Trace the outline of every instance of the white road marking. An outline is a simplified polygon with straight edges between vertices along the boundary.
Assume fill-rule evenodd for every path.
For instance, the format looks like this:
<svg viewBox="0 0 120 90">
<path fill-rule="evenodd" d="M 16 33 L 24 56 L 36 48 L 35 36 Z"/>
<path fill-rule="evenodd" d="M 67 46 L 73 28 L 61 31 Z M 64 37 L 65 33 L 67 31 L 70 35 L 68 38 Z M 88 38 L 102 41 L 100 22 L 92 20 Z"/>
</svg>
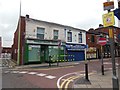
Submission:
<svg viewBox="0 0 120 90">
<path fill-rule="evenodd" d="M 53 79 L 57 77 L 53 76 L 49 75 L 50 76 L 44 76 L 49 79 Z"/>
<path fill-rule="evenodd" d="M 104 62 L 104 64 L 113 64 L 110 62 Z"/>
<path fill-rule="evenodd" d="M 18 73 L 24 74 L 29 72 L 26 71 L 23 71 L 21 72 Z"/>
<path fill-rule="evenodd" d="M 112 62 L 104 62 L 104 64 L 112 64 Z M 118 66 L 119 64 L 118 63 L 114 63 Z"/>
<path fill-rule="evenodd" d="M 26 74 L 31 74 L 32 75 L 37 74 L 37 72 L 30 72 Z"/>
<path fill-rule="evenodd" d="M 9 73 L 11 71 L 6 71 L 3 73 Z"/>
<path fill-rule="evenodd" d="M 10 73 L 19 73 L 19 71 L 13 71 Z"/>
<path fill-rule="evenodd" d="M 38 76 L 45 76 L 47 74 L 41 73 L 39 74 L 35 74 Z"/>
</svg>

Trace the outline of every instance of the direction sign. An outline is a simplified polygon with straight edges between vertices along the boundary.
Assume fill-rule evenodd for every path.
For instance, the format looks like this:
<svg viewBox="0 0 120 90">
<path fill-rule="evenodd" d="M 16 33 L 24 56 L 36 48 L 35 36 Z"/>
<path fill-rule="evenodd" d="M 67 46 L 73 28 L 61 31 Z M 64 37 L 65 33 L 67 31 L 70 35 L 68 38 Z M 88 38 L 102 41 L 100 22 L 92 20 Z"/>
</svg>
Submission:
<svg viewBox="0 0 120 90">
<path fill-rule="evenodd" d="M 102 46 L 106 44 L 107 42 L 106 38 L 103 37 L 98 39 L 98 44 L 100 44 Z"/>
</svg>

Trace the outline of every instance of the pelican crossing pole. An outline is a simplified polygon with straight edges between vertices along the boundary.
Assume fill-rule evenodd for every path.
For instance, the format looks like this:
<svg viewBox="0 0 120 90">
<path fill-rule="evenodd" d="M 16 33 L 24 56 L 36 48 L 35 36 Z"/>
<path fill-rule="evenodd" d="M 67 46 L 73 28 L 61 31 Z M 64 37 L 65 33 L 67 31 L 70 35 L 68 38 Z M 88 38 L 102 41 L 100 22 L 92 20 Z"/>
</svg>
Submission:
<svg viewBox="0 0 120 90">
<path fill-rule="evenodd" d="M 104 70 L 103 57 L 103 47 L 102 46 L 106 45 L 107 41 L 106 38 L 102 37 L 99 38 L 97 43 L 100 45 L 101 45 L 101 70 L 103 76 L 104 74 Z"/>
</svg>

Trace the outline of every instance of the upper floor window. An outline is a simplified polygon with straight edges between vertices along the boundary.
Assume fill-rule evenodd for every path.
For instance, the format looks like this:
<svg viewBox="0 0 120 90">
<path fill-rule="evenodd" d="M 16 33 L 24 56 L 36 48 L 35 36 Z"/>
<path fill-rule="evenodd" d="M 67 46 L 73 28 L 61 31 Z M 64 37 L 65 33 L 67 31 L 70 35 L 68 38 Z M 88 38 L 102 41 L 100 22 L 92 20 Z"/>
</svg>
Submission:
<svg viewBox="0 0 120 90">
<path fill-rule="evenodd" d="M 58 37 L 59 33 L 58 35 L 59 31 L 58 30 L 54 30 L 53 33 L 55 41 L 56 39 L 57 41 Z"/>
<path fill-rule="evenodd" d="M 37 30 L 37 38 L 40 39 L 44 39 L 45 28 L 42 28 L 38 27 Z"/>
<path fill-rule="evenodd" d="M 67 32 L 67 40 L 68 42 L 72 42 L 72 32 Z"/>
<path fill-rule="evenodd" d="M 82 43 L 82 35 L 81 31 L 78 35 L 78 42 L 81 43 Z"/>
<path fill-rule="evenodd" d="M 95 39 L 93 34 L 91 37 L 91 42 L 95 42 Z"/>
</svg>

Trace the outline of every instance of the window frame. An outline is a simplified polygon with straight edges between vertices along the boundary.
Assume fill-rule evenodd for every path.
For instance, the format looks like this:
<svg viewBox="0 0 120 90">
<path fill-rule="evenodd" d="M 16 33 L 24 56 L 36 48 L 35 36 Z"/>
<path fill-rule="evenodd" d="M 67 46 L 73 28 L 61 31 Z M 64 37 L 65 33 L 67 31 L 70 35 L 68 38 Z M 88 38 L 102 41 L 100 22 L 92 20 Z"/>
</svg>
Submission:
<svg viewBox="0 0 120 90">
<path fill-rule="evenodd" d="M 45 33 L 45 28 L 39 27 L 37 27 L 37 39 L 44 39 Z M 38 31 L 41 30 L 40 32 Z"/>
<path fill-rule="evenodd" d="M 68 31 L 70 32 L 67 32 L 67 42 L 72 42 L 72 32 Z"/>
</svg>

